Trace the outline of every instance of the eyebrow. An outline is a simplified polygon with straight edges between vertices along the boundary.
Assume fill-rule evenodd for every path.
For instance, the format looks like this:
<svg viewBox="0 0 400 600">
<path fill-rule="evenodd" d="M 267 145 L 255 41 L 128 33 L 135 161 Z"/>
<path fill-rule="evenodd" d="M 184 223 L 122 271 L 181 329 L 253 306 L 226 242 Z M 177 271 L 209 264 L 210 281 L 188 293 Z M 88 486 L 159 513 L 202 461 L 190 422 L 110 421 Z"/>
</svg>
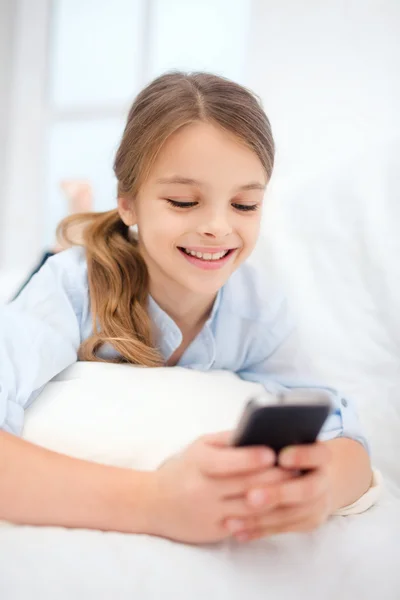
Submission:
<svg viewBox="0 0 400 600">
<path fill-rule="evenodd" d="M 201 186 L 203 183 L 197 180 L 180 176 L 171 176 L 173 177 L 161 178 L 157 179 L 156 183 L 163 184 L 171 184 L 194 185 Z M 259 182 L 251 182 L 238 187 L 238 190 L 242 191 L 255 190 L 265 191 L 266 185 Z"/>
</svg>

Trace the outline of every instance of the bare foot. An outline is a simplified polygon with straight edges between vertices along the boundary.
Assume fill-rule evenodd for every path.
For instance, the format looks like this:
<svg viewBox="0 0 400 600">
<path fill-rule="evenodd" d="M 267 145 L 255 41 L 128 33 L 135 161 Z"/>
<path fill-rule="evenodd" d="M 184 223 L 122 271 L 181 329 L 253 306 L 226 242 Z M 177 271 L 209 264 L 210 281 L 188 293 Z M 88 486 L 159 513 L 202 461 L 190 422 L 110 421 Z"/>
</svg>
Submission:
<svg viewBox="0 0 400 600">
<path fill-rule="evenodd" d="M 72 179 L 68 180 L 64 180 L 60 182 L 60 186 L 67 198 L 68 202 L 68 213 L 73 214 L 85 212 L 89 212 L 93 210 L 93 196 L 92 187 L 88 181 L 84 180 L 75 180 Z"/>
<path fill-rule="evenodd" d="M 93 193 L 91 184 L 86 180 L 67 179 L 60 182 L 60 187 L 67 199 L 68 207 L 68 215 L 72 215 L 80 213 L 89 212 L 93 212 Z M 55 253 L 60 252 L 68 247 L 68 245 L 63 246 L 57 243 L 51 250 Z M 74 238 L 79 232 L 79 226 L 73 227 L 74 233 Z"/>
</svg>

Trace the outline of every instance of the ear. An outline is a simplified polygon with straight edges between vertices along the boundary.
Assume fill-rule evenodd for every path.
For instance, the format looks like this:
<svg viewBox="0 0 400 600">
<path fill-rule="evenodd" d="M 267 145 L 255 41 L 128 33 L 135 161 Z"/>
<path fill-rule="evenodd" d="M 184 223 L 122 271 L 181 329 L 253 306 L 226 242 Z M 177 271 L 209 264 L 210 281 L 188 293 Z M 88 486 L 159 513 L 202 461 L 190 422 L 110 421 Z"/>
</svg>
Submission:
<svg viewBox="0 0 400 600">
<path fill-rule="evenodd" d="M 136 216 L 136 212 L 134 208 L 134 203 L 133 199 L 124 197 L 118 197 L 118 211 L 122 221 L 128 226 L 136 225 L 137 220 Z"/>
</svg>

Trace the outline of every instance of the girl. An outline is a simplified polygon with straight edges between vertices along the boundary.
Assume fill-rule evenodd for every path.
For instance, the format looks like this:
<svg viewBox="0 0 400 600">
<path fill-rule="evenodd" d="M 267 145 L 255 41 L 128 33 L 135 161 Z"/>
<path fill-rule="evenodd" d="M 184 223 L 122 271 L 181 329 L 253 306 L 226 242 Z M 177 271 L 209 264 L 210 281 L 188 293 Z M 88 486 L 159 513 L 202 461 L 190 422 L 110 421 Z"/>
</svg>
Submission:
<svg viewBox="0 0 400 600">
<path fill-rule="evenodd" d="M 31 404 L 51 378 L 77 360 L 119 362 L 148 366 L 177 365 L 195 369 L 229 369 L 245 379 L 262 383 L 270 393 L 282 389 L 284 372 L 292 367 L 284 343 L 290 332 L 286 306 L 272 284 L 264 284 L 262 275 L 245 263 L 254 248 L 259 232 L 264 192 L 274 167 L 274 145 L 269 122 L 255 96 L 238 84 L 210 74 L 169 73 L 156 79 L 138 95 L 131 109 L 114 165 L 118 186 L 118 209 L 103 213 L 90 213 L 69 217 L 60 227 L 61 236 L 73 244 L 70 228 L 84 225 L 83 242 L 49 259 L 15 301 L 1 310 L 0 327 L 0 518 L 19 523 L 90 528 L 157 535 L 184 542 L 199 543 L 220 541 L 232 534 L 242 541 L 282 532 L 311 530 L 325 521 L 332 513 L 361 497 L 370 486 L 372 474 L 368 452 L 351 403 L 331 391 L 335 409 L 324 427 L 324 441 L 304 447 L 288 448 L 280 454 L 278 467 L 272 451 L 265 447 L 239 448 L 230 447 L 231 431 L 202 437 L 151 473 L 95 464 L 51 452 L 20 439 L 24 408 Z M 310 470 L 305 476 L 296 477 L 297 470 Z"/>
</svg>

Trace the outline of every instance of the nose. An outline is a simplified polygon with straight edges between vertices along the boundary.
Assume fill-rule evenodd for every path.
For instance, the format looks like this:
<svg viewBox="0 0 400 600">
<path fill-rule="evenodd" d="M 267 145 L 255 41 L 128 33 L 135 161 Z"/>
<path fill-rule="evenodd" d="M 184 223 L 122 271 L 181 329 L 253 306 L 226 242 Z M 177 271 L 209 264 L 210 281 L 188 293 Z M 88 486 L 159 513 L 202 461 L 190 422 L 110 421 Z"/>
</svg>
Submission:
<svg viewBox="0 0 400 600">
<path fill-rule="evenodd" d="M 220 238 L 224 237 L 232 233 L 232 226 L 229 221 L 227 211 L 220 209 L 215 209 L 213 210 L 207 211 L 201 223 L 197 229 L 198 233 L 207 237 Z"/>
</svg>

